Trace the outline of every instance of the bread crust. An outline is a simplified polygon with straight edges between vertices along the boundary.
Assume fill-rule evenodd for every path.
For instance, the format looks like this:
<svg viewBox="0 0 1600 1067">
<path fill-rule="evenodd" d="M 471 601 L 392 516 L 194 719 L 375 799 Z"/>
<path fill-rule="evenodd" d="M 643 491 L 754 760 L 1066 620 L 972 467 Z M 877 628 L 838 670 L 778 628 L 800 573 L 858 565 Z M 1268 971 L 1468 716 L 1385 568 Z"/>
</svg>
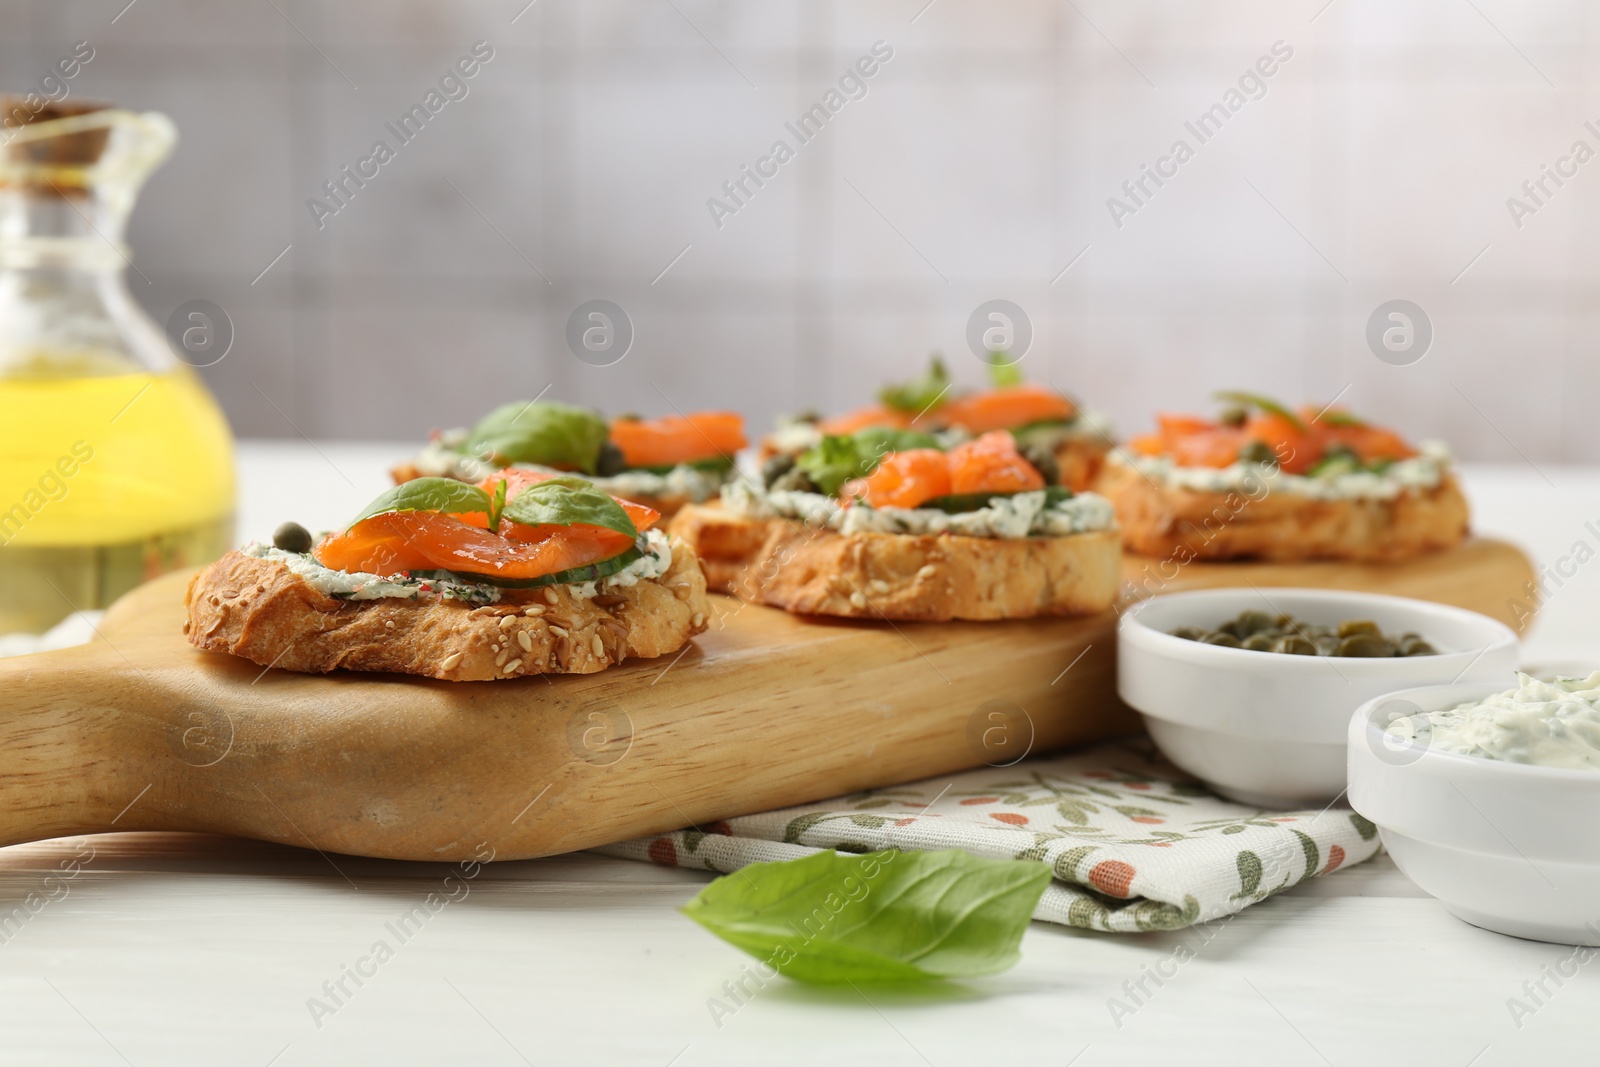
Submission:
<svg viewBox="0 0 1600 1067">
<path fill-rule="evenodd" d="M 1163 487 L 1126 464 L 1107 463 L 1094 488 L 1113 503 L 1128 551 L 1147 556 L 1210 560 L 1257 559 L 1279 562 L 1325 559 L 1371 562 L 1397 562 L 1458 545 L 1468 535 L 1469 508 L 1454 477 L 1448 473 L 1431 489 L 1408 488 L 1391 500 L 1363 499 L 1319 500 L 1284 492 L 1270 493 L 1255 499 L 1238 492 L 1209 492 Z"/>
<path fill-rule="evenodd" d="M 801 614 L 922 621 L 979 620 L 1093 614 L 1111 607 L 1120 580 L 1121 554 L 1117 533 L 1111 530 L 1056 537 L 997 539 L 945 534 L 842 533 L 813 529 L 798 521 L 753 519 L 722 510 L 690 505 L 673 520 L 671 531 L 700 554 L 710 588 Z"/>
<path fill-rule="evenodd" d="M 682 541 L 674 541 L 671 567 L 660 578 L 607 589 L 591 600 L 575 595 L 570 586 L 504 590 L 501 601 L 485 606 L 432 597 L 347 601 L 323 595 L 280 562 L 231 552 L 193 577 L 186 595 L 188 640 L 196 647 L 294 671 L 324 673 L 337 669 L 409 673 L 449 681 L 482 681 L 538 674 L 588 674 L 634 658 L 648 658 L 678 651 L 693 636 L 704 631 L 710 613 L 704 576 L 695 556 Z"/>
<path fill-rule="evenodd" d="M 1053 453 L 1060 473 L 1059 483 L 1077 493 L 1085 492 L 1092 489 L 1109 452 L 1111 444 L 1104 440 L 1080 435 L 1070 436 L 1059 443 Z"/>
</svg>

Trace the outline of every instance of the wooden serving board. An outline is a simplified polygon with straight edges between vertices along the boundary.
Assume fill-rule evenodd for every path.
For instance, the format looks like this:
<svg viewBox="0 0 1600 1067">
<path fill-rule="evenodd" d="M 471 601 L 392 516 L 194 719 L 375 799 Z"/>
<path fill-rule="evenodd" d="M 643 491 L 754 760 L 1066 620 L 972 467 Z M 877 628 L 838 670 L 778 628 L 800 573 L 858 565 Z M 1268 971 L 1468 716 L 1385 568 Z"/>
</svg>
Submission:
<svg viewBox="0 0 1600 1067">
<path fill-rule="evenodd" d="M 1527 589 L 1536 576 L 1532 564 L 1522 551 L 1507 542 L 1473 537 L 1456 548 L 1407 562 L 1390 564 L 1359 564 L 1321 561 L 1293 563 L 1241 562 L 1193 562 L 1183 565 L 1131 554 L 1124 555 L 1124 598 L 1139 599 L 1159 593 L 1228 586 L 1297 587 L 1359 590 L 1415 598 L 1462 607 L 1498 619 L 1521 634 L 1528 626 L 1538 601 Z"/>
<path fill-rule="evenodd" d="M 934 775 L 1137 730 L 1137 718 L 1115 699 L 1114 615 L 1001 623 L 890 624 L 808 620 L 716 597 L 719 619 L 679 657 L 629 663 L 597 674 L 462 684 L 376 674 L 299 675 L 193 649 L 182 637 L 184 575 L 173 575 L 137 589 L 112 607 L 91 645 L 0 662 L 0 844 L 110 830 L 186 830 L 229 834 L 344 853 L 416 860 L 462 860 L 489 846 L 501 858 L 531 858 Z"/>
</svg>

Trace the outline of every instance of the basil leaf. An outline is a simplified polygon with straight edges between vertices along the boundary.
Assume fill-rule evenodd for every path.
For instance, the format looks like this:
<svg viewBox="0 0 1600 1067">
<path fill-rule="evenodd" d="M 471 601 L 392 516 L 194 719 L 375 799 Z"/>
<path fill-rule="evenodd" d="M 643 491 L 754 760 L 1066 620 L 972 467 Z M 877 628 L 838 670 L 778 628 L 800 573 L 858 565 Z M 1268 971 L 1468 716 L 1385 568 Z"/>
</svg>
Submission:
<svg viewBox="0 0 1600 1067">
<path fill-rule="evenodd" d="M 1304 432 L 1306 428 L 1302 420 L 1290 410 L 1272 399 L 1256 394 L 1233 391 L 1222 391 L 1214 394 L 1214 399 L 1241 407 L 1258 409 L 1267 414 L 1279 417 L 1287 421 L 1297 430 Z"/>
<path fill-rule="evenodd" d="M 380 514 L 405 511 L 426 511 L 450 513 L 489 513 L 491 506 L 491 497 L 477 486 L 443 477 L 425 477 L 407 481 L 388 490 L 375 499 L 350 525 L 355 524 Z"/>
<path fill-rule="evenodd" d="M 848 480 L 869 475 L 888 453 L 916 448 L 939 448 L 938 440 L 929 434 L 893 428 L 867 428 L 848 436 L 825 436 L 820 444 L 797 457 L 796 463 L 826 495 L 836 496 Z"/>
<path fill-rule="evenodd" d="M 1007 353 L 999 351 L 990 351 L 987 361 L 989 381 L 994 388 L 1005 388 L 1020 384 L 1025 380 L 1020 367 L 1020 360 L 1006 362 Z"/>
<path fill-rule="evenodd" d="M 899 982 L 993 974 L 1011 967 L 1019 958 L 1018 944 L 1042 893 L 1051 880 L 1050 867 L 1036 862 L 981 859 L 959 851 L 925 852 L 883 851 L 857 855 L 829 851 L 786 862 L 752 864 L 709 884 L 683 908 L 684 913 L 713 933 L 793 979 L 819 983 Z"/>
<path fill-rule="evenodd" d="M 1368 423 L 1358 417 L 1347 412 L 1330 410 L 1322 413 L 1317 417 L 1316 421 L 1328 426 L 1337 427 L 1364 428 Z"/>
<path fill-rule="evenodd" d="M 613 497 L 580 479 L 563 476 L 529 486 L 507 501 L 502 517 L 528 526 L 585 524 L 603 527 L 637 539 L 639 533 L 629 515 Z"/>
<path fill-rule="evenodd" d="M 609 430 L 603 418 L 591 410 L 554 402 L 513 402 L 494 409 L 472 428 L 463 447 L 465 452 L 507 464 L 522 462 L 578 469 L 591 474 L 595 472 L 601 448 L 608 436 Z"/>
<path fill-rule="evenodd" d="M 894 410 L 918 415 L 931 406 L 945 394 L 952 384 L 942 358 L 935 356 L 931 358 L 929 370 L 921 377 L 908 382 L 889 386 L 880 391 L 879 400 L 885 406 Z"/>
</svg>

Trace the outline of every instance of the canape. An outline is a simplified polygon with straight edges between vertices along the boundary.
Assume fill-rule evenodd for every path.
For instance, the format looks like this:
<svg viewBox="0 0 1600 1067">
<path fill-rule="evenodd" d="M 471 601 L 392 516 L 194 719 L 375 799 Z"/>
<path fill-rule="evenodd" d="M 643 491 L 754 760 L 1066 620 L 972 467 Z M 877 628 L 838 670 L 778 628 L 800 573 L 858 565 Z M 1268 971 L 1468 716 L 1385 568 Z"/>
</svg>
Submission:
<svg viewBox="0 0 1600 1067">
<path fill-rule="evenodd" d="M 280 528 L 271 545 L 252 542 L 201 571 L 189 584 L 185 631 L 194 646 L 289 670 L 320 673 L 338 669 L 401 672 L 454 681 L 487 680 L 550 673 L 591 674 L 624 661 L 675 652 L 704 628 L 709 613 L 703 575 L 692 549 L 655 528 L 660 515 L 652 508 L 603 493 L 582 479 L 513 468 L 490 475 L 475 485 L 433 476 L 410 480 L 379 496 L 348 528 L 313 543 L 309 533 L 291 522 Z"/>
<path fill-rule="evenodd" d="M 916 380 L 887 387 L 880 392 L 878 403 L 833 418 L 803 416 L 786 420 L 762 442 L 763 458 L 797 455 L 819 444 L 825 435 L 849 435 L 864 429 L 915 429 L 933 434 L 946 448 L 990 431 L 1005 430 L 1015 436 L 1019 450 L 1044 470 L 1054 463 L 1057 482 L 1076 492 L 1089 488 L 1112 444 L 1108 421 L 1096 413 L 1081 410 L 1072 400 L 1046 386 L 1023 381 L 1017 365 L 990 365 L 990 389 L 970 392 L 957 391 L 941 358 L 933 357 L 928 372 Z"/>
<path fill-rule="evenodd" d="M 1393 431 L 1372 424 L 1342 410 L 1292 412 L 1271 400 L 1247 394 L 1218 394 L 1231 406 L 1216 420 L 1186 415 L 1160 415 L 1158 432 L 1134 438 L 1104 466 L 1095 488 L 1114 504 L 1127 548 L 1135 553 L 1188 560 L 1263 559 L 1277 561 L 1332 559 L 1372 562 L 1399 561 L 1455 546 L 1468 534 L 1468 508 L 1454 475 L 1448 448 L 1434 441 L 1415 449 Z"/>
<path fill-rule="evenodd" d="M 934 436 L 909 430 L 871 428 L 848 435 L 829 435 L 799 456 L 768 464 L 763 485 L 739 478 L 724 488 L 722 508 L 686 507 L 675 517 L 671 529 L 700 555 L 712 588 L 797 613 L 911 620 L 996 619 L 1096 613 L 1110 606 L 1119 580 L 1121 551 L 1110 503 L 1092 494 L 1074 494 L 1024 458 L 1011 432 L 995 430 L 944 450 Z"/>
<path fill-rule="evenodd" d="M 500 406 L 472 427 L 438 432 L 416 456 L 390 471 L 397 483 L 428 475 L 475 483 L 494 471 L 515 466 L 544 472 L 579 472 L 604 491 L 637 501 L 669 515 L 687 503 L 699 503 L 715 497 L 732 473 L 735 454 L 745 446 L 742 417 L 731 412 L 702 412 L 651 419 L 626 414 L 608 422 L 597 412 L 561 403 L 517 401 Z"/>
</svg>

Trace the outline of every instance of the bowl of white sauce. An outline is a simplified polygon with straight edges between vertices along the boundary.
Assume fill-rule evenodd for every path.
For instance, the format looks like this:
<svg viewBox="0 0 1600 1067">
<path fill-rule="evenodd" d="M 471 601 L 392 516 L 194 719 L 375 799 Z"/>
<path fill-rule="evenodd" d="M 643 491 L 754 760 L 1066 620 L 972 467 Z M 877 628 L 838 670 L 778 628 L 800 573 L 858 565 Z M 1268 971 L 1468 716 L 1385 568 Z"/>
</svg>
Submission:
<svg viewBox="0 0 1600 1067">
<path fill-rule="evenodd" d="M 1350 801 L 1356 812 L 1376 824 L 1385 847 L 1401 870 L 1460 919 L 1487 929 L 1524 938 L 1563 944 L 1600 945 L 1600 670 L 1585 677 L 1542 681 L 1520 674 L 1513 685 L 1459 684 L 1408 689 L 1371 700 L 1354 714 L 1348 726 Z"/>
<path fill-rule="evenodd" d="M 1340 590 L 1247 587 L 1191 591 L 1154 596 L 1127 609 L 1119 622 L 1118 687 L 1121 699 L 1141 713 L 1148 731 L 1169 760 L 1229 798 L 1266 809 L 1284 810 L 1330 804 L 1346 786 L 1346 735 L 1351 714 L 1366 701 L 1398 689 L 1463 681 L 1511 683 L 1520 656 L 1515 634 L 1502 623 L 1465 609 L 1407 598 Z M 1417 633 L 1436 649 L 1434 654 L 1376 658 L 1289 654 L 1207 644 L 1173 634 L 1187 627 L 1211 629 L 1247 610 L 1288 616 L 1312 626 L 1333 626 L 1352 620 L 1371 620 L 1386 634 Z"/>
</svg>

